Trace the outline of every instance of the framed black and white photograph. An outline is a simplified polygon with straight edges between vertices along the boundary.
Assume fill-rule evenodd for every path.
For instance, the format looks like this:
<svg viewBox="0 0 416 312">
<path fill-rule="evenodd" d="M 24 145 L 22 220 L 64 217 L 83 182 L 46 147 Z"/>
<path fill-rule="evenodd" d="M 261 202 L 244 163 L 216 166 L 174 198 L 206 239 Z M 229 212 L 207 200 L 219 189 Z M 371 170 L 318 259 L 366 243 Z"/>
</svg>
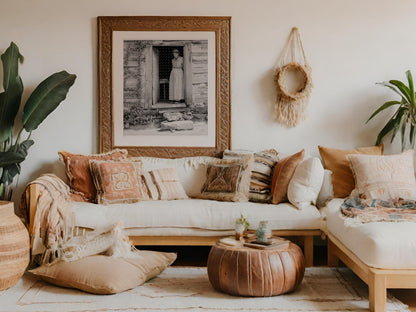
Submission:
<svg viewBox="0 0 416 312">
<path fill-rule="evenodd" d="M 225 149 L 230 148 L 230 122 L 229 73 L 230 59 L 229 36 L 230 18 L 226 17 L 102 17 L 98 17 L 99 41 L 99 88 L 100 148 L 102 152 L 117 148 L 127 148 L 130 155 L 144 155 L 164 157 L 178 157 L 196 155 L 218 155 Z"/>
</svg>

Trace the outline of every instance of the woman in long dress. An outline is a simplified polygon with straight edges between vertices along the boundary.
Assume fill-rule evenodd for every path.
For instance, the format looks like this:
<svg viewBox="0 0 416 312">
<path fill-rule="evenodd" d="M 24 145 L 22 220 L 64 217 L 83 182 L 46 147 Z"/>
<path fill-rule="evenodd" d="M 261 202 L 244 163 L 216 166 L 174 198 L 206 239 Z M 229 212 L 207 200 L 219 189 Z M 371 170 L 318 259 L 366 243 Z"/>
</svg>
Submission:
<svg viewBox="0 0 416 312">
<path fill-rule="evenodd" d="M 176 102 L 184 102 L 184 82 L 183 75 L 184 77 L 183 68 L 183 57 L 179 56 L 179 52 L 176 48 L 171 52 L 173 52 L 172 66 L 172 70 L 170 74 L 169 85 L 169 100 Z"/>
</svg>

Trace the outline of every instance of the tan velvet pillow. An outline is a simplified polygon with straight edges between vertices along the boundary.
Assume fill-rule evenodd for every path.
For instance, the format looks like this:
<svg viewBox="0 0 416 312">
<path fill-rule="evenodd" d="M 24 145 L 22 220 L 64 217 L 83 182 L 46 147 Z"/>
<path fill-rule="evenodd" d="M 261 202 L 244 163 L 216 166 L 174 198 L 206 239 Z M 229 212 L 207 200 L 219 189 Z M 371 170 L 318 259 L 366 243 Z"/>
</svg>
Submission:
<svg viewBox="0 0 416 312">
<path fill-rule="evenodd" d="M 410 200 L 416 199 L 416 182 L 414 172 L 414 165 L 413 150 L 409 150 L 400 154 L 390 155 L 347 155 L 355 178 L 356 186 L 351 196 L 361 196 L 366 199 L 395 200 L 399 198 Z"/>
<path fill-rule="evenodd" d="M 113 294 L 132 289 L 140 285 L 161 273 L 164 269 L 175 261 L 177 257 L 175 253 L 169 253 L 149 251 L 140 251 L 141 258 L 116 258 L 100 255 L 91 256 L 71 262 L 62 261 L 50 266 L 45 265 L 29 271 L 43 280 L 55 285 L 68 288 L 74 288 L 95 294 Z"/>
<path fill-rule="evenodd" d="M 328 148 L 322 146 L 318 146 L 324 168 L 332 171 L 332 180 L 334 195 L 335 198 L 344 198 L 350 195 L 355 186 L 354 178 L 346 155 L 353 154 L 382 155 L 383 153 L 384 147 L 382 143 L 381 145 L 347 150 Z"/>
<path fill-rule="evenodd" d="M 97 193 L 96 202 L 99 204 L 132 203 L 142 200 L 149 200 L 150 198 L 146 187 L 141 176 L 142 168 L 142 162 L 130 160 L 122 161 L 90 160 L 90 169 L 91 173 Z"/>
<path fill-rule="evenodd" d="M 282 159 L 278 162 L 275 168 L 273 176 L 271 193 L 272 195 L 272 204 L 278 204 L 287 201 L 287 196 L 288 186 L 291 179 L 297 167 L 304 158 L 305 151 L 304 150 Z"/>
<path fill-rule="evenodd" d="M 199 198 L 223 201 L 230 201 L 239 202 L 248 201 L 248 197 L 250 185 L 251 171 L 253 160 L 253 155 L 244 155 L 238 158 L 226 159 L 219 159 L 207 167 L 207 177 L 203 187 L 202 188 Z"/>
<path fill-rule="evenodd" d="M 59 151 L 58 154 L 65 167 L 66 176 L 72 193 L 80 195 L 85 201 L 93 202 L 96 197 L 96 190 L 90 173 L 89 160 L 121 160 L 127 158 L 127 150 L 117 149 L 104 154 L 97 154 L 87 155 L 75 154 L 64 151 Z"/>
</svg>

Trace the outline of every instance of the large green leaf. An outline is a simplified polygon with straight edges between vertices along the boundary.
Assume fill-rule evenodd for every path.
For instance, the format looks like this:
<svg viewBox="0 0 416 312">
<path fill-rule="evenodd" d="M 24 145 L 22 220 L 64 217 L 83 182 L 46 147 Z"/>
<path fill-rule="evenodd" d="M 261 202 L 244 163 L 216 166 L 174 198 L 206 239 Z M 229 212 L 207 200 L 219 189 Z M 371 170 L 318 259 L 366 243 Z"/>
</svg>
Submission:
<svg viewBox="0 0 416 312">
<path fill-rule="evenodd" d="M 414 148 L 415 144 L 415 125 L 412 123 L 411 123 L 409 135 L 409 141 L 411 145 L 412 148 Z"/>
<path fill-rule="evenodd" d="M 3 173 L 1 178 L 0 179 L 0 183 L 4 183 L 7 185 L 9 185 L 13 183 L 13 180 L 16 175 L 20 174 L 21 169 L 20 164 L 13 164 L 3 168 Z"/>
<path fill-rule="evenodd" d="M 397 101 L 388 101 L 378 108 L 370 117 L 366 122 L 367 123 L 375 116 L 382 111 L 392 106 L 401 104 L 401 102 Z"/>
<path fill-rule="evenodd" d="M 384 137 L 386 135 L 392 130 L 395 124 L 396 121 L 393 116 L 383 128 L 378 135 L 377 139 L 376 144 L 377 145 L 381 144 L 382 140 Z"/>
<path fill-rule="evenodd" d="M 30 132 L 36 129 L 51 112 L 55 110 L 58 105 L 65 99 L 68 91 L 75 81 L 77 75 L 70 74 L 65 71 L 61 71 L 50 76 L 40 83 L 36 89 L 31 94 L 24 107 L 22 119 L 23 126 L 26 131 Z"/>
<path fill-rule="evenodd" d="M 13 42 L 5 53 L 0 56 L 3 64 L 3 82 L 4 92 L 0 93 L 0 143 L 11 139 L 15 118 L 19 110 L 23 88 L 23 84 L 18 72 L 18 62 L 23 60 L 23 58 L 15 44 Z"/>
<path fill-rule="evenodd" d="M 411 98 L 411 103 L 414 109 L 415 108 L 416 108 L 415 98 L 415 94 L 414 87 L 413 78 L 410 70 L 409 69 L 406 73 L 409 85 L 409 89 Z"/>
<path fill-rule="evenodd" d="M 403 118 L 405 123 L 408 116 L 404 113 L 408 110 L 404 107 L 401 107 L 398 111 L 395 118 L 394 117 L 395 122 L 394 124 L 393 131 L 391 139 L 391 143 L 392 143 L 396 135 L 403 120 L 402 120 Z"/>
<path fill-rule="evenodd" d="M 401 139 L 402 151 L 404 151 L 406 146 L 406 138 L 405 134 L 406 130 L 407 120 L 406 120 L 404 121 L 403 121 L 401 129 Z"/>
<path fill-rule="evenodd" d="M 402 82 L 398 80 L 390 80 L 389 83 L 397 87 L 407 100 L 410 104 L 412 100 L 412 99 L 410 91 L 408 87 Z"/>
<path fill-rule="evenodd" d="M 5 52 L 5 53 L 1 55 L 1 59 L 3 64 L 3 84 L 4 90 L 7 90 L 10 84 L 14 82 L 14 80 L 18 75 L 18 61 L 23 62 L 23 56 L 21 55 L 17 46 L 13 41 Z"/>
<path fill-rule="evenodd" d="M 26 140 L 21 143 L 15 146 L 12 146 L 9 150 L 4 152 L 0 152 L 0 167 L 4 167 L 15 164 L 18 164 L 25 160 L 28 154 L 28 149 L 34 144 L 34 140 Z"/>
</svg>

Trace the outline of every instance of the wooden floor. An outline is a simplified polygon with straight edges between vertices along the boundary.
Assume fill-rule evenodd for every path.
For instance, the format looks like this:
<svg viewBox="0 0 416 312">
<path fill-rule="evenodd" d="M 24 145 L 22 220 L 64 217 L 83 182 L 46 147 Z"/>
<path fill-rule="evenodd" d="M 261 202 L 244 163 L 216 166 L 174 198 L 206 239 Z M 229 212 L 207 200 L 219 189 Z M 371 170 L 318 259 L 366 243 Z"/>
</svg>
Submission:
<svg viewBox="0 0 416 312">
<path fill-rule="evenodd" d="M 175 261 L 174 266 L 206 266 L 206 262 L 211 247 L 201 246 L 184 246 L 180 247 L 172 246 L 147 246 L 145 247 L 139 247 L 139 249 L 146 249 L 158 251 L 175 252 L 178 254 L 178 259 Z M 412 312 L 416 312 L 416 289 L 392 289 L 388 291 L 398 299 L 409 306 L 409 307 Z M 314 263 L 318 266 L 326 266 L 326 246 L 315 246 L 314 251 Z"/>
</svg>

